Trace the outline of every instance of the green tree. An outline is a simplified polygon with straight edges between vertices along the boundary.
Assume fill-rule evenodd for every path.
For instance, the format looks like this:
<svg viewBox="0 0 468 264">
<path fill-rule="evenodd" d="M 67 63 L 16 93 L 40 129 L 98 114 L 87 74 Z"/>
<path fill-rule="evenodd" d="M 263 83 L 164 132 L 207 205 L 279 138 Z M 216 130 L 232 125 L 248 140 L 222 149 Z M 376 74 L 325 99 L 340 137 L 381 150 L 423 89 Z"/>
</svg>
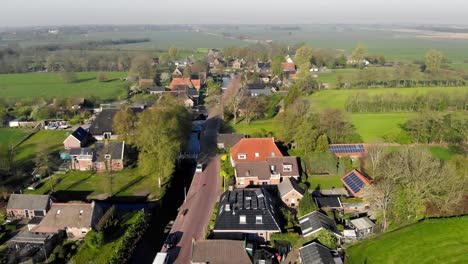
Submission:
<svg viewBox="0 0 468 264">
<path fill-rule="evenodd" d="M 43 175 L 49 175 L 52 171 L 52 161 L 50 155 L 50 148 L 47 142 L 40 142 L 37 146 L 37 150 L 35 159 L 34 160 L 36 168 L 39 174 Z"/>
<path fill-rule="evenodd" d="M 431 50 L 426 53 L 425 58 L 426 71 L 434 74 L 439 72 L 441 65 L 444 59 L 445 58 L 443 53 L 439 51 L 435 50 Z"/>
<path fill-rule="evenodd" d="M 313 200 L 313 199 L 308 190 L 305 190 L 303 197 L 299 202 L 298 212 L 298 216 L 300 217 L 317 210 L 318 209 L 316 205 Z"/>
<path fill-rule="evenodd" d="M 104 72 L 99 72 L 97 76 L 97 81 L 100 82 L 105 82 L 107 81 L 107 77 Z"/>
<path fill-rule="evenodd" d="M 325 153 L 329 152 L 329 145 L 328 136 L 325 134 L 321 134 L 317 139 L 316 147 L 315 151 Z"/>
<path fill-rule="evenodd" d="M 68 70 L 64 70 L 60 72 L 60 73 L 62 80 L 66 83 L 72 83 L 76 81 L 77 80 L 77 76 L 76 75 L 73 71 Z"/>
<path fill-rule="evenodd" d="M 337 237 L 330 231 L 326 229 L 324 229 L 320 231 L 317 237 L 317 240 L 323 245 L 330 249 L 336 249 L 337 245 Z"/>
<path fill-rule="evenodd" d="M 152 70 L 153 72 L 151 64 L 152 62 L 150 56 L 142 54 L 143 55 L 139 55 L 132 59 L 131 63 L 130 74 L 130 75 L 135 76 L 141 79 L 147 79 L 153 77 Z"/>
<path fill-rule="evenodd" d="M 192 71 L 190 65 L 189 67 L 188 65 L 184 67 L 183 73 L 183 77 L 188 78 L 190 78 L 191 74 L 192 76 Z"/>
<path fill-rule="evenodd" d="M 168 54 L 170 59 L 174 60 L 178 59 L 179 55 L 179 49 L 173 46 L 171 46 L 168 51 Z"/>
<path fill-rule="evenodd" d="M 296 50 L 296 52 L 294 58 L 294 63 L 297 65 L 302 65 L 306 63 L 310 63 L 312 58 L 312 50 L 310 46 L 306 45 L 305 45 Z"/>
<path fill-rule="evenodd" d="M 351 56 L 354 61 L 356 61 L 356 63 L 360 63 L 364 60 L 367 55 L 368 50 L 367 47 L 368 46 L 363 45 L 365 44 L 359 43 L 355 48 L 353 51 Z"/>
<path fill-rule="evenodd" d="M 275 56 L 271 63 L 271 68 L 272 76 L 277 76 L 280 78 L 284 77 L 283 76 L 283 72 L 282 63 L 284 62 L 284 58 L 283 55 L 279 55 Z"/>
<path fill-rule="evenodd" d="M 113 128 L 118 136 L 119 134 L 119 139 L 124 141 L 130 144 L 134 143 L 134 139 L 136 132 L 136 126 L 137 118 L 135 114 L 128 105 L 123 105 L 120 109 L 115 115 L 113 119 Z"/>
</svg>

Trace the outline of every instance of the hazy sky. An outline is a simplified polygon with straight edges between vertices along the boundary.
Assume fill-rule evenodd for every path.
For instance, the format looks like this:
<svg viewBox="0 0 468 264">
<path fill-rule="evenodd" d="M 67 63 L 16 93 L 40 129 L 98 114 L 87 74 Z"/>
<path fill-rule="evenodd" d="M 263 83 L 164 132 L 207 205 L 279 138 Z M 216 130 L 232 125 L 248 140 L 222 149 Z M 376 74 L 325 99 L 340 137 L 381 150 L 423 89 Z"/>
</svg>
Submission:
<svg viewBox="0 0 468 264">
<path fill-rule="evenodd" d="M 250 23 L 273 24 L 315 23 L 415 23 L 438 24 L 468 24 L 468 17 L 466 13 L 468 6 L 468 0 L 320 0 L 184 0 L 35 0 L 0 0 L 0 27 L 9 26 L 52 25 L 87 24 L 197 24 L 208 23 L 212 24 L 227 23 L 245 24 Z"/>
</svg>

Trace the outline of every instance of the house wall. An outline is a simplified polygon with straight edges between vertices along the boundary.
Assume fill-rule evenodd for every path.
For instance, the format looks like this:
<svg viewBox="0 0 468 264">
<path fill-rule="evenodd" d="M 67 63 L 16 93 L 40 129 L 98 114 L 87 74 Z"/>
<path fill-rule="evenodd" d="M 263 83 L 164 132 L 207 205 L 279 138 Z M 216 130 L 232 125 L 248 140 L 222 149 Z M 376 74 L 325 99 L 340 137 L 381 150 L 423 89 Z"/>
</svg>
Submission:
<svg viewBox="0 0 468 264">
<path fill-rule="evenodd" d="M 34 210 L 22 209 L 11 209 L 7 208 L 7 215 L 11 217 L 17 217 L 26 218 L 26 211 L 28 211 L 28 218 L 31 219 L 34 217 L 35 217 L 35 212 Z M 36 210 L 42 212 L 43 212 L 43 217 L 46 213 L 46 210 Z"/>
<path fill-rule="evenodd" d="M 297 208 L 299 205 L 299 201 L 303 196 L 297 192 L 296 191 L 292 191 L 288 193 L 281 198 L 284 203 L 288 206 L 290 207 Z M 292 206 L 292 203 L 294 203 L 294 206 Z M 295 201 L 292 200 L 294 199 Z"/>
<path fill-rule="evenodd" d="M 123 170 L 123 160 L 112 160 L 111 162 L 110 169 L 113 171 L 118 171 Z M 95 162 L 95 168 L 97 172 L 104 172 L 108 169 L 105 163 L 106 162 Z"/>
<path fill-rule="evenodd" d="M 69 239 L 76 240 L 83 239 L 88 232 L 92 230 L 91 229 L 90 227 L 78 228 L 80 227 L 67 227 L 66 230 L 67 236 Z"/>
<path fill-rule="evenodd" d="M 67 149 L 76 148 L 80 148 L 81 146 L 81 142 L 73 136 L 69 136 L 64 142 L 64 148 Z"/>
<path fill-rule="evenodd" d="M 239 188 L 244 188 L 250 185 L 252 184 L 250 183 L 252 180 L 253 184 L 251 185 L 259 185 L 259 181 L 258 177 L 243 177 L 241 178 L 236 178 L 236 187 Z"/>
<path fill-rule="evenodd" d="M 73 158 L 70 165 L 72 167 L 69 169 L 75 170 L 86 171 L 93 170 L 94 168 L 92 160 L 82 160 L 74 161 Z"/>
</svg>

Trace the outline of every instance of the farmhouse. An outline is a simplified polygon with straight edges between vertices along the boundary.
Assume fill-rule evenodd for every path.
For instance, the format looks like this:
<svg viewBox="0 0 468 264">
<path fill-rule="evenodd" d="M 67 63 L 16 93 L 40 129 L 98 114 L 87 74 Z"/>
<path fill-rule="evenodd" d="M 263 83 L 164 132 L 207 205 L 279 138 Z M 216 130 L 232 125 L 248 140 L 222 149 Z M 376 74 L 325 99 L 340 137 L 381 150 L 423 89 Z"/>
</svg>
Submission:
<svg viewBox="0 0 468 264">
<path fill-rule="evenodd" d="M 236 144 L 231 148 L 230 153 L 231 162 L 232 166 L 236 166 L 236 164 L 244 162 L 249 162 L 266 161 L 268 157 L 283 157 L 282 153 L 278 148 L 275 143 L 274 138 L 243 138 Z"/>
<path fill-rule="evenodd" d="M 77 148 L 84 147 L 86 144 L 88 140 L 89 135 L 87 131 L 81 127 L 78 127 L 74 132 L 65 139 L 63 143 L 65 149 Z"/>
<path fill-rule="evenodd" d="M 50 210 L 39 224 L 34 229 L 30 230 L 35 233 L 54 234 L 60 231 L 65 231 L 68 238 L 73 240 L 82 239 L 90 231 L 91 231 L 102 215 L 102 209 L 93 202 L 91 203 L 54 203 Z"/>
<path fill-rule="evenodd" d="M 216 239 L 243 239 L 246 234 L 249 240 L 256 240 L 261 242 L 265 241 L 269 241 L 271 234 L 281 232 L 275 213 L 272 206 L 272 201 L 270 195 L 265 189 L 259 188 L 253 189 L 237 189 L 226 191 L 221 197 L 219 203 L 218 211 L 213 232 Z"/>
<path fill-rule="evenodd" d="M 91 171 L 103 172 L 106 171 L 121 171 L 124 167 L 124 158 L 125 142 L 103 142 L 105 143 L 97 142 L 94 148 L 78 148 L 70 149 L 69 155 L 71 160 L 70 165 L 70 170 Z"/>
<path fill-rule="evenodd" d="M 18 194 L 11 194 L 7 206 L 6 210 L 8 217 L 14 217 L 27 218 L 31 219 L 35 217 L 41 217 L 45 216 L 50 207 L 52 202 L 52 198 L 48 195 L 40 195 Z"/>
</svg>

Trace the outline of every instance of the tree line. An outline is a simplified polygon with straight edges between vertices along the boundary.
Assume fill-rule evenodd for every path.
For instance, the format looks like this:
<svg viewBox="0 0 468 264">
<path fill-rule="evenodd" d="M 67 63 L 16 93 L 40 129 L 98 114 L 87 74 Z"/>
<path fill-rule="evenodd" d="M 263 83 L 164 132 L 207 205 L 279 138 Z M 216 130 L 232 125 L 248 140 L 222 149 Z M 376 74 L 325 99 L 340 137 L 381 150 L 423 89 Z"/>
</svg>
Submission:
<svg viewBox="0 0 468 264">
<path fill-rule="evenodd" d="M 413 94 L 407 95 L 399 93 L 386 93 L 374 95 L 371 95 L 367 92 L 357 92 L 347 97 L 345 104 L 346 111 L 355 113 L 376 112 L 408 112 L 431 111 L 443 111 L 447 110 L 464 111 L 468 110 L 468 93 L 460 94 L 456 93 L 452 94 L 445 92 L 430 92 L 422 94 Z"/>
</svg>

